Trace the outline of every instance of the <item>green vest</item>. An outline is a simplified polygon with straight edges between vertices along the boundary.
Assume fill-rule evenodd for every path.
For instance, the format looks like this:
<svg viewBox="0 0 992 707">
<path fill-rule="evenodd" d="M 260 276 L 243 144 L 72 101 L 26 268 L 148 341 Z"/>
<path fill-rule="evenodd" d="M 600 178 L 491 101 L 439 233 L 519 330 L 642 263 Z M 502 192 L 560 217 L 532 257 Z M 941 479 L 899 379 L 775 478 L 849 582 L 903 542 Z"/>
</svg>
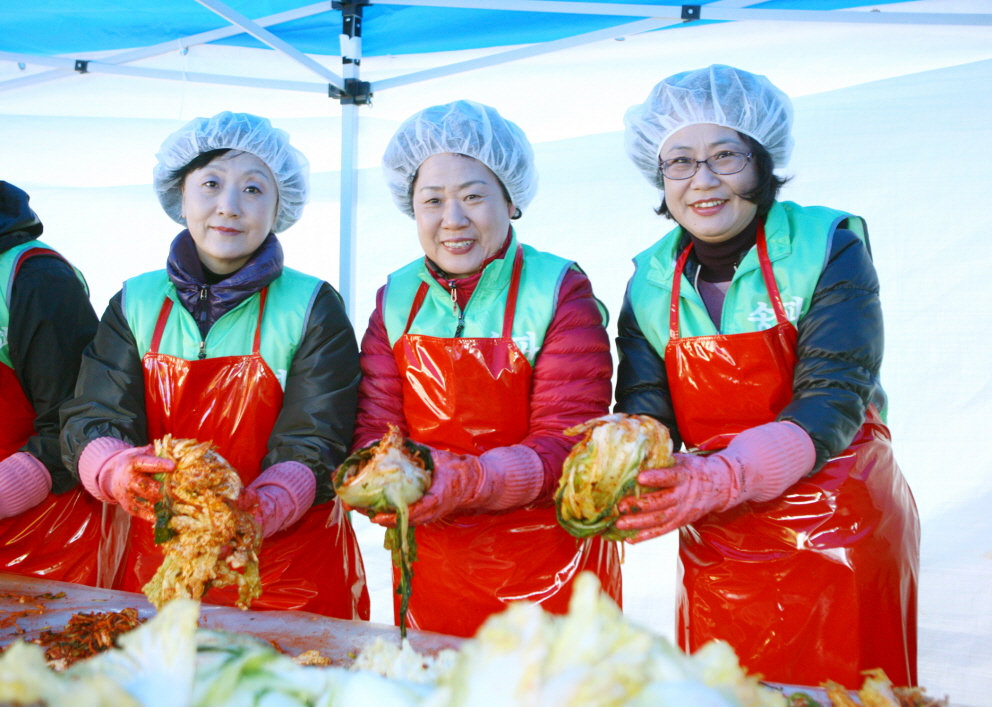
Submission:
<svg viewBox="0 0 992 707">
<path fill-rule="evenodd" d="M 460 336 L 466 338 L 497 338 L 502 335 L 503 319 L 517 244 L 515 233 L 505 257 L 491 262 L 485 269 L 464 311 L 460 312 L 452 303 L 450 292 L 436 281 L 422 257 L 389 275 L 384 296 L 383 317 L 390 345 L 394 345 L 403 333 L 417 292 L 422 282 L 428 284 L 427 295 L 408 333 L 450 338 L 455 336 L 462 315 L 462 329 Z M 524 255 L 512 333 L 513 340 L 533 366 L 556 310 L 560 285 L 567 271 L 576 265 L 570 261 L 523 245 Z"/>
<path fill-rule="evenodd" d="M 821 206 L 803 207 L 791 202 L 775 202 L 767 216 L 765 231 L 768 253 L 788 319 L 795 324 L 806 314 L 821 273 L 827 261 L 833 232 L 847 219 L 847 227 L 865 240 L 865 226 L 862 218 Z M 680 336 L 685 337 L 752 332 L 767 329 L 776 324 L 774 312 L 762 276 L 756 247 L 752 247 L 738 267 L 728 289 L 722 310 L 720 331 L 714 325 L 700 296 L 683 273 L 680 287 Z M 669 337 L 669 317 L 673 276 L 682 229 L 678 226 L 657 243 L 634 258 L 635 272 L 630 284 L 630 300 L 640 328 L 655 350 L 663 357 Z"/>
<path fill-rule="evenodd" d="M 141 358 L 149 351 L 156 324 L 165 298 L 174 300 L 159 346 L 160 353 L 187 360 L 251 355 L 259 311 L 260 293 L 256 293 L 222 316 L 213 324 L 205 340 L 201 336 L 196 321 L 179 300 L 176 290 L 164 269 L 129 278 L 124 284 L 123 307 L 128 324 L 135 338 L 138 353 Z M 285 267 L 281 275 L 269 285 L 262 325 L 260 353 L 283 387 L 294 356 L 303 338 L 312 304 L 322 283 L 319 279 Z"/>
<path fill-rule="evenodd" d="M 41 248 L 55 251 L 51 247 L 37 240 L 32 240 L 12 248 L 0 255 L 0 284 L 5 285 L 0 297 L 0 363 L 12 368 L 8 340 L 9 321 L 10 317 L 9 304 L 15 277 L 17 264 L 24 252 L 36 248 Z M 84 278 L 81 272 L 73 267 L 76 274 L 88 295 L 88 289 Z"/>
</svg>

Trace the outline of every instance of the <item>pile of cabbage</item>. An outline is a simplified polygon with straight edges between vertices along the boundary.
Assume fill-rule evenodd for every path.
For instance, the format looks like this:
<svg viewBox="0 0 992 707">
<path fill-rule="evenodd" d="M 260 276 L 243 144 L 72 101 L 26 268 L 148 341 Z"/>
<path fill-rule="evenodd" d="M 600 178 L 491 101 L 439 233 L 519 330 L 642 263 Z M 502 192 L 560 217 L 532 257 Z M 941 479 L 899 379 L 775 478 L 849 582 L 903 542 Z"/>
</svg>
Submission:
<svg viewBox="0 0 992 707">
<path fill-rule="evenodd" d="M 567 616 L 551 616 L 535 604 L 520 603 L 493 617 L 458 652 L 446 651 L 436 657 L 419 656 L 406 642 L 399 646 L 378 641 L 360 654 L 352 668 L 301 666 L 268 644 L 248 636 L 197 629 L 198 603 L 181 598 L 166 605 L 156 617 L 118 640 L 121 646 L 81 662 L 61 674 L 47 668 L 41 646 L 18 642 L 0 657 L 0 703 L 82 707 L 362 707 L 372 704 L 394 707 L 578 707 L 651 706 L 742 707 L 785 707 L 785 697 L 746 675 L 728 644 L 714 642 L 688 657 L 664 639 L 628 623 L 612 600 L 600 592 L 598 581 L 592 573 L 578 576 Z"/>
</svg>

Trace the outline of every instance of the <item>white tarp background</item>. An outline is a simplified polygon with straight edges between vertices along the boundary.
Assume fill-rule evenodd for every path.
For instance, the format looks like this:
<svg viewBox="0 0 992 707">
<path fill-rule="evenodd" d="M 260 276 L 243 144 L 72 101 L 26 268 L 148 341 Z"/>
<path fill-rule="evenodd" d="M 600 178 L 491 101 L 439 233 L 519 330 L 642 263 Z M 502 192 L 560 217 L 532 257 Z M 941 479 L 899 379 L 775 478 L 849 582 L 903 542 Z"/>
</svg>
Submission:
<svg viewBox="0 0 992 707">
<path fill-rule="evenodd" d="M 534 143 L 541 180 L 537 198 L 517 227 L 523 241 L 578 261 L 615 317 L 631 270 L 630 258 L 666 233 L 671 224 L 651 213 L 659 198 L 622 153 L 622 114 L 663 76 L 720 61 L 766 75 L 794 98 L 796 148 L 783 198 L 849 210 L 866 217 L 881 282 L 887 345 L 883 376 L 897 457 L 917 497 L 923 530 L 920 594 L 920 679 L 934 694 L 950 694 L 955 705 L 992 706 L 992 455 L 986 443 L 992 415 L 992 257 L 985 209 L 992 187 L 988 156 L 992 150 L 992 31 L 988 28 L 751 22 L 690 27 L 610 41 L 380 93 L 361 113 L 357 333 L 361 337 L 378 288 L 391 270 L 420 255 L 413 223 L 394 208 L 377 170 L 383 147 L 400 120 L 426 106 L 466 97 L 493 105 L 523 128 Z M 45 225 L 45 240 L 62 251 L 87 275 L 98 314 L 126 277 L 164 266 L 168 245 L 180 228 L 163 214 L 149 185 L 154 155 L 165 136 L 191 118 L 233 109 L 270 117 L 312 161 L 314 196 L 302 221 L 282 237 L 287 264 L 336 283 L 340 126 L 338 102 L 315 95 L 106 76 L 86 75 L 0 94 L 0 178 L 25 188 Z M 633 618 L 671 637 L 674 623 L 675 539 L 673 535 L 626 551 L 624 608 Z M 138 63 L 143 66 L 311 80 L 298 66 L 262 50 L 204 45 Z M 357 519 L 373 596 L 373 620 L 391 622 L 388 564 L 379 529 Z M 487 53 L 475 51 L 369 58 L 362 63 L 363 79 L 373 80 Z M 888 11 L 992 12 L 990 1 L 931 1 L 885 6 Z M 0 63 L 0 80 L 31 72 Z M 316 57 L 337 71 L 337 58 Z"/>
</svg>

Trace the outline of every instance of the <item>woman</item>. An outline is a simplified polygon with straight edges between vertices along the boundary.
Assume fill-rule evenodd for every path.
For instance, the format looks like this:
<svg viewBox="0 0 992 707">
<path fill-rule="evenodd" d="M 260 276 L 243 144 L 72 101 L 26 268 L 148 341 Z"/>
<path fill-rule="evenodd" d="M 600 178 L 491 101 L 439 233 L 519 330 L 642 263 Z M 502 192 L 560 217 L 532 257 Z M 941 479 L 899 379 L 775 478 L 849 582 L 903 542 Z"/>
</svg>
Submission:
<svg viewBox="0 0 992 707">
<path fill-rule="evenodd" d="M 44 227 L 29 205 L 29 196 L 16 186 L 0 180 L 0 571 L 96 586 L 101 578 L 112 577 L 113 568 L 104 564 L 109 554 L 100 551 L 102 504 L 85 493 L 62 463 L 59 445 L 59 406 L 72 395 L 82 353 L 93 337 L 98 323 L 82 276 L 54 250 L 37 240 Z"/>
<path fill-rule="evenodd" d="M 415 219 L 423 257 L 393 273 L 378 293 L 376 307 L 362 343 L 362 379 L 354 446 L 361 447 L 381 438 L 391 422 L 416 442 L 431 446 L 435 472 L 426 496 L 409 508 L 418 547 L 408 621 L 415 628 L 471 637 L 486 617 L 515 600 L 535 600 L 551 611 L 565 612 L 574 576 L 584 568 L 597 572 L 610 595 L 620 602 L 620 577 L 617 553 L 611 542 L 577 542 L 558 526 L 551 499 L 572 443 L 562 430 L 608 411 L 612 365 L 604 319 L 587 277 L 570 261 L 519 244 L 509 222 L 525 211 L 537 189 L 532 150 L 522 131 L 491 108 L 466 100 L 422 110 L 406 121 L 392 138 L 383 160 L 387 180 L 398 208 Z M 378 514 L 374 522 L 395 525 L 393 514 Z"/>
<path fill-rule="evenodd" d="M 162 555 L 152 540 L 153 503 L 161 496 L 151 474 L 172 471 L 172 462 L 154 457 L 149 442 L 165 435 L 213 441 L 247 486 L 238 502 L 255 514 L 264 530 L 260 562 L 263 593 L 252 608 L 304 610 L 349 619 L 368 619 L 369 605 L 360 555 L 352 528 L 332 497 L 328 476 L 345 455 L 352 431 L 360 372 L 354 334 L 337 293 L 325 282 L 283 266 L 282 246 L 276 236 L 299 220 L 308 194 L 308 162 L 288 141 L 288 135 L 257 116 L 227 113 L 193 121 L 164 141 L 154 173 L 154 186 L 166 214 L 187 227 L 172 243 L 166 268 L 130 279 L 111 301 L 81 368 L 76 397 L 62 409 L 65 462 L 77 470 L 84 487 L 99 500 L 119 504 L 133 517 L 129 546 L 117 588 L 139 592 L 160 566 Z M 204 601 L 232 605 L 237 594 L 233 588 L 209 590 Z"/>
<path fill-rule="evenodd" d="M 677 631 L 682 648 L 693 651 L 709 639 L 722 638 L 735 647 L 743 665 L 775 682 L 815 685 L 830 678 L 851 687 L 860 686 L 862 669 L 882 667 L 897 684 L 915 683 L 915 633 L 919 527 L 913 498 L 893 459 L 889 433 L 880 416 L 886 401 L 878 380 L 884 342 L 877 280 L 862 219 L 840 211 L 774 200 L 782 181 L 771 170 L 786 163 L 791 149 L 792 108 L 788 98 L 765 78 L 722 65 L 665 78 L 625 119 L 628 154 L 649 180 L 663 190 L 662 212 L 678 226 L 637 258 L 619 322 L 617 411 L 650 414 L 670 426 L 675 440 L 713 455 L 677 454 L 674 468 L 642 472 L 639 483 L 657 490 L 622 503 L 618 528 L 637 532 L 635 542 L 679 529 L 682 576 Z"/>
</svg>

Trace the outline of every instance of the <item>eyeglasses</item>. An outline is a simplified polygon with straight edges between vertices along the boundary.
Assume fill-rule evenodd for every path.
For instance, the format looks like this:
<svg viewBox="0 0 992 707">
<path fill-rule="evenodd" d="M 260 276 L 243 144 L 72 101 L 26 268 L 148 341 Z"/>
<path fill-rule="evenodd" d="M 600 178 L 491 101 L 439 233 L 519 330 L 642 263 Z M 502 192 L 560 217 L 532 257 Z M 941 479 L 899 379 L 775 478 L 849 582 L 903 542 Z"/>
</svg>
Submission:
<svg viewBox="0 0 992 707">
<path fill-rule="evenodd" d="M 691 178 L 697 173 L 700 165 L 705 163 L 712 173 L 718 175 L 730 175 L 742 171 L 752 159 L 752 153 L 745 153 L 730 151 L 722 151 L 701 161 L 686 157 L 680 157 L 660 161 L 660 167 L 663 175 L 669 179 L 680 180 Z"/>
</svg>

